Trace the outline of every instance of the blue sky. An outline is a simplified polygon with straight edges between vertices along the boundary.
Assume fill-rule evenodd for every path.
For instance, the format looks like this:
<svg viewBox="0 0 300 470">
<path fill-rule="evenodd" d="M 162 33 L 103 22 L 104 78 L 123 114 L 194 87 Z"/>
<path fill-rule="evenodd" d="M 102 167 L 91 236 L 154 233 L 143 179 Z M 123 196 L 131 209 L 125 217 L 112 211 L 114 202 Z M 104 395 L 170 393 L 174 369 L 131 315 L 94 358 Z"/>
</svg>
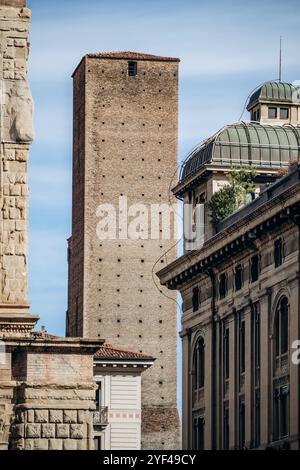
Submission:
<svg viewBox="0 0 300 470">
<path fill-rule="evenodd" d="M 300 79 L 299 54 L 300 33 L 299 22 L 300 18 L 298 2 L 293 0 L 253 1 L 184 0 L 28 0 L 28 5 L 32 9 L 31 46 L 29 69 L 31 86 L 35 102 L 35 125 L 37 136 L 31 148 L 30 176 L 30 299 L 32 312 L 40 315 L 41 321 L 53 333 L 63 335 L 67 302 L 67 260 L 66 240 L 70 234 L 71 220 L 72 92 L 72 72 L 83 55 L 88 52 L 128 50 L 180 57 L 180 159 L 184 156 L 193 146 L 225 124 L 237 120 L 241 114 L 246 97 L 254 87 L 265 80 L 278 78 L 278 59 L 279 35 L 283 34 L 283 80 L 290 81 Z"/>
</svg>

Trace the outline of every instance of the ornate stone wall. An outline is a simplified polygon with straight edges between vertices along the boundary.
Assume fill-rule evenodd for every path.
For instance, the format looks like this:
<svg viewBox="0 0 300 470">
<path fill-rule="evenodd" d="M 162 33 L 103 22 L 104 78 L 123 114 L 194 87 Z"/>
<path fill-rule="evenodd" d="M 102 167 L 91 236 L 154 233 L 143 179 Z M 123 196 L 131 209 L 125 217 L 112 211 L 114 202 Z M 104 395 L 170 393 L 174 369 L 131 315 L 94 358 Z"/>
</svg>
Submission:
<svg viewBox="0 0 300 470">
<path fill-rule="evenodd" d="M 15 450 L 82 450 L 93 449 L 93 428 L 91 408 L 94 398 L 94 386 L 90 384 L 80 385 L 76 384 L 62 385 L 54 385 L 46 387 L 42 384 L 30 384 L 26 383 L 17 388 L 18 403 L 11 427 L 10 449 Z"/>
<path fill-rule="evenodd" d="M 16 309 L 24 311 L 28 308 L 27 284 L 28 246 L 27 226 L 28 220 L 28 179 L 27 168 L 29 145 L 34 137 L 32 122 L 33 103 L 27 79 L 27 61 L 29 48 L 28 39 L 31 12 L 26 8 L 16 8 L 1 6 L 3 4 L 24 4 L 24 2 L 1 2 L 0 6 L 0 115 L 1 158 L 0 175 L 0 198 L 1 202 L 0 227 L 0 267 L 1 271 L 0 312 L 12 306 Z"/>
<path fill-rule="evenodd" d="M 24 7 L 26 1 L 0 1 L 0 207 L 0 392 L 0 450 L 85 450 L 93 448 L 93 432 L 92 413 L 94 409 L 95 387 L 93 379 L 93 355 L 104 341 L 97 341 L 57 338 L 44 333 L 32 332 L 39 317 L 30 316 L 27 291 L 28 275 L 28 164 L 29 146 L 34 137 L 32 122 L 33 103 L 27 79 L 28 37 L 31 11 Z"/>
</svg>

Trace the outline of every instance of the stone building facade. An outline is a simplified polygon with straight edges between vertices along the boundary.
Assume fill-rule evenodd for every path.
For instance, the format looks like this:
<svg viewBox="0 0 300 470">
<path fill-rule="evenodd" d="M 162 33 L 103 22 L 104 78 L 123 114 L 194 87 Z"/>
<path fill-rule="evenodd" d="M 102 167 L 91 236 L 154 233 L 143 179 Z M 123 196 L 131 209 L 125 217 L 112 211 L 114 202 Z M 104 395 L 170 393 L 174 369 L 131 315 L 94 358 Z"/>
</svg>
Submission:
<svg viewBox="0 0 300 470">
<path fill-rule="evenodd" d="M 257 112 L 250 123 L 236 123 L 226 127 L 199 146 L 186 162 L 179 182 L 174 191 L 177 196 L 195 207 L 210 200 L 213 194 L 228 181 L 226 175 L 233 166 L 256 166 L 256 190 L 252 201 L 213 228 L 210 223 L 210 215 L 205 205 L 205 230 L 204 245 L 191 251 L 186 248 L 184 255 L 158 273 L 162 284 L 173 290 L 179 290 L 183 299 L 182 316 L 183 371 L 183 449 L 225 449 L 264 448 L 299 449 L 300 428 L 299 415 L 300 379 L 297 349 L 300 336 L 299 313 L 300 286 L 299 273 L 299 220 L 300 198 L 299 164 L 300 138 L 299 115 L 299 103 L 291 97 L 298 92 L 291 84 L 268 82 L 250 98 L 248 109 Z M 194 224 L 194 212 L 187 223 Z"/>
<path fill-rule="evenodd" d="M 154 266 L 176 259 L 176 235 L 173 230 L 168 240 L 161 237 L 162 221 L 158 224 L 158 237 L 153 237 L 150 226 L 138 239 L 131 239 L 127 234 L 126 216 L 132 204 L 143 204 L 142 215 L 154 205 L 159 209 L 160 205 L 174 203 L 175 199 L 169 192 L 170 180 L 177 167 L 178 113 L 178 59 L 127 52 L 91 54 L 84 57 L 74 73 L 74 125 L 72 237 L 69 241 L 69 293 L 67 327 L 67 334 L 86 337 L 93 336 L 105 337 L 108 342 L 118 347 L 147 353 L 157 358 L 154 366 L 142 375 L 142 407 L 143 411 L 142 448 L 175 449 L 179 447 L 179 421 L 177 407 L 177 316 L 176 294 L 161 295 L 167 291 L 154 285 L 159 283 L 153 272 Z M 102 213 L 98 208 L 100 204 L 112 204 L 118 215 L 114 239 L 99 239 L 97 229 Z M 120 209 L 119 202 L 127 197 L 127 208 Z M 135 213 L 131 213 L 131 220 L 139 214 Z M 125 215 L 125 230 L 121 219 Z M 173 216 L 172 227 L 177 222 Z"/>
<path fill-rule="evenodd" d="M 31 12 L 22 1 L 6 1 L 0 0 L 0 115 L 0 149 L 1 153 L 0 176 L 0 268 L 1 272 L 0 295 L 0 450 L 59 450 L 94 449 L 92 413 L 95 409 L 95 385 L 93 379 L 93 356 L 104 341 L 87 339 L 59 338 L 44 333 L 33 332 L 39 317 L 30 314 L 28 299 L 28 166 L 29 146 L 34 137 L 32 122 L 33 103 L 27 79 L 28 39 Z"/>
</svg>

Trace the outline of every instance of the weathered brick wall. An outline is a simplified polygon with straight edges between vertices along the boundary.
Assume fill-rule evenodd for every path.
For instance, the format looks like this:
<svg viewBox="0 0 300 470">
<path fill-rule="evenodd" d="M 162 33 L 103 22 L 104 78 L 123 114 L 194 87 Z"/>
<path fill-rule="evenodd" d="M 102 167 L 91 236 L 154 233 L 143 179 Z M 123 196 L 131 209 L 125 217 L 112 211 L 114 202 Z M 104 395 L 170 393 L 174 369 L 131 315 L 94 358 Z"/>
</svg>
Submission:
<svg viewBox="0 0 300 470">
<path fill-rule="evenodd" d="M 6 340 L 6 363 L 0 365 L 0 449 L 25 450 L 80 450 L 93 449 L 93 417 L 92 413 L 95 409 L 95 385 L 93 379 L 93 357 L 98 344 L 94 342 L 88 342 L 83 345 L 77 340 L 67 340 L 56 338 L 49 339 L 45 338 L 39 339 L 33 337 L 31 341 L 27 338 L 20 341 Z"/>
<path fill-rule="evenodd" d="M 72 190 L 73 194 L 72 217 L 72 236 L 69 241 L 68 254 L 69 265 L 68 266 L 68 300 L 67 333 L 68 336 L 83 336 L 83 317 L 82 313 L 84 309 L 83 304 L 84 262 L 84 238 L 82 234 L 84 227 L 84 213 L 85 189 L 84 185 L 85 171 L 84 157 L 85 141 L 85 64 L 78 71 L 74 77 L 73 108 L 73 181 Z"/>
<path fill-rule="evenodd" d="M 133 240 L 127 239 L 99 241 L 96 230 L 99 219 L 96 215 L 98 204 L 113 203 L 118 211 L 119 195 L 124 194 L 128 199 L 128 206 L 134 203 L 143 203 L 150 212 L 151 204 L 167 204 L 176 202 L 170 192 L 170 181 L 177 167 L 178 107 L 178 62 L 138 61 L 138 76 L 128 77 L 128 61 L 87 58 L 81 64 L 74 75 L 74 145 L 85 135 L 85 143 L 78 159 L 76 145 L 74 151 L 73 181 L 77 182 L 73 190 L 73 237 L 84 242 L 84 248 L 72 242 L 70 279 L 69 284 L 69 321 L 71 325 L 84 323 L 83 331 L 85 336 L 104 337 L 108 342 L 123 348 L 146 352 L 157 358 L 153 367 L 142 376 L 142 406 L 154 407 L 153 415 L 157 416 L 157 408 L 166 416 L 170 413 L 171 418 L 165 420 L 165 429 L 157 430 L 157 421 L 153 427 L 156 431 L 145 428 L 142 438 L 144 448 L 168 448 L 172 440 L 172 448 L 179 447 L 179 421 L 175 422 L 173 418 L 177 413 L 176 399 L 177 377 L 177 314 L 176 295 L 161 289 L 168 297 L 163 296 L 152 281 L 153 264 L 168 250 L 167 261 L 171 262 L 176 256 L 174 232 L 169 240 L 155 240 L 149 239 Z M 75 309 L 75 291 L 80 292 L 81 286 L 74 287 L 76 280 L 74 271 L 80 272 L 78 265 L 82 252 L 84 256 L 83 304 L 79 311 Z M 76 103 L 85 98 L 85 113 L 77 110 Z M 166 263 L 165 257 L 156 267 L 156 271 Z M 165 437 L 169 431 L 173 435 L 172 439 Z M 84 191 L 78 192 L 83 183 Z M 79 164 L 85 169 L 78 170 Z"/>
<path fill-rule="evenodd" d="M 26 6 L 26 0 L 0 0 L 0 6 L 5 6 L 18 7 L 22 7 Z"/>
<path fill-rule="evenodd" d="M 57 354 L 54 350 L 47 353 L 41 351 L 28 354 L 27 361 L 27 381 L 32 382 L 38 381 L 46 384 L 49 383 L 68 383 L 93 380 L 93 357 L 91 356 L 82 355 L 82 353 L 76 354 Z"/>
</svg>

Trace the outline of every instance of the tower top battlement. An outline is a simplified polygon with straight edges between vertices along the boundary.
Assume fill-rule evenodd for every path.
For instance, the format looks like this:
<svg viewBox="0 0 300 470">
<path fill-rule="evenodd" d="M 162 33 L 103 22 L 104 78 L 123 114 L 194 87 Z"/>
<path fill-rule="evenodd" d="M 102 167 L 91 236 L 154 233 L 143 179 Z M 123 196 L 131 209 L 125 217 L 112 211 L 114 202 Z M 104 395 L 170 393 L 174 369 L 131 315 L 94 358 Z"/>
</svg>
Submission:
<svg viewBox="0 0 300 470">
<path fill-rule="evenodd" d="M 26 0 L 0 0 L 0 7 L 3 6 L 20 7 L 26 7 Z"/>
</svg>

